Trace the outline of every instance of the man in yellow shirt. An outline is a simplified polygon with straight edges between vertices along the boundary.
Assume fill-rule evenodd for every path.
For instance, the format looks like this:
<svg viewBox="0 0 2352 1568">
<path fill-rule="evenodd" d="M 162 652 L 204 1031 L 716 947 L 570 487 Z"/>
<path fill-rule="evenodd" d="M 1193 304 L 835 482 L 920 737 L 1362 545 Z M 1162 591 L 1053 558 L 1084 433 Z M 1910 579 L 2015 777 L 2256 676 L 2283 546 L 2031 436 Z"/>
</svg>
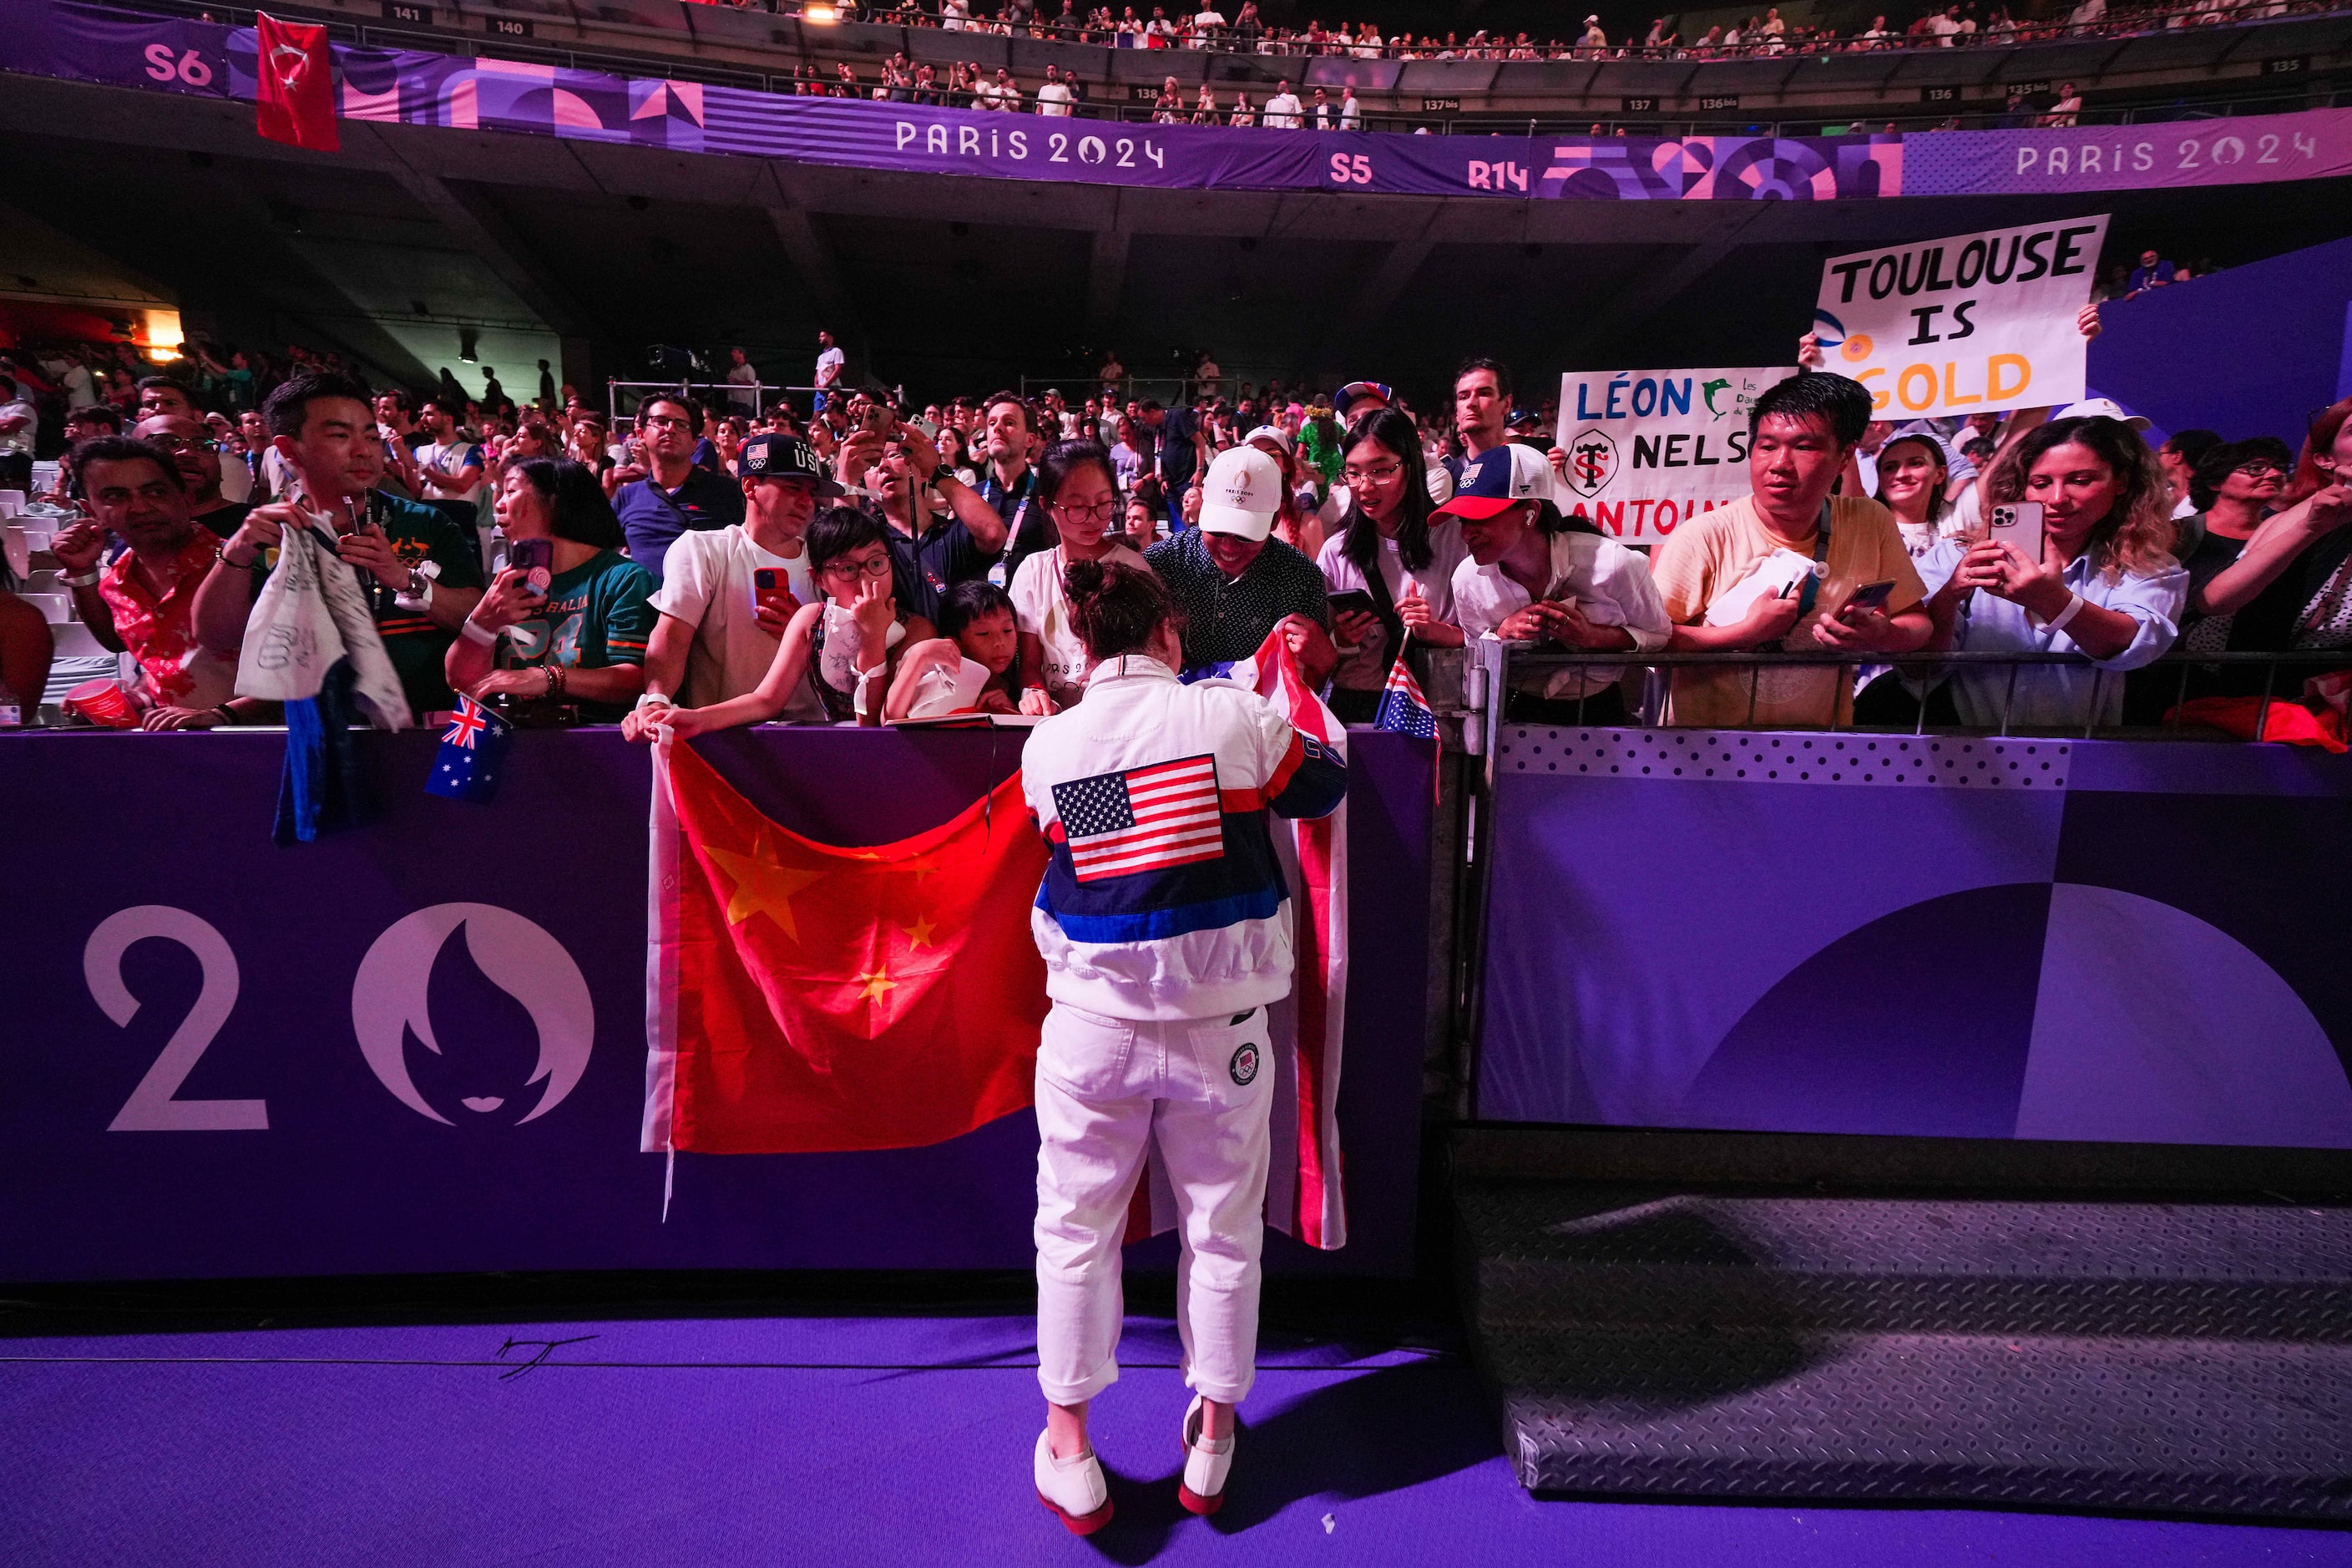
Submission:
<svg viewBox="0 0 2352 1568">
<path fill-rule="evenodd" d="M 1801 373 L 1773 386 L 1756 400 L 1749 419 L 1750 496 L 1684 522 L 1654 552 L 1651 570 L 1674 630 L 1668 647 L 1677 651 L 1817 651 L 1854 657 L 1915 651 L 1932 630 L 1923 589 L 1891 513 L 1874 500 L 1830 493 L 1872 416 L 1871 395 L 1856 382 L 1832 374 Z M 1694 726 L 1817 727 L 1851 719 L 1853 668 L 1826 666 L 1685 668 L 1675 671 L 1669 723 Z"/>
</svg>

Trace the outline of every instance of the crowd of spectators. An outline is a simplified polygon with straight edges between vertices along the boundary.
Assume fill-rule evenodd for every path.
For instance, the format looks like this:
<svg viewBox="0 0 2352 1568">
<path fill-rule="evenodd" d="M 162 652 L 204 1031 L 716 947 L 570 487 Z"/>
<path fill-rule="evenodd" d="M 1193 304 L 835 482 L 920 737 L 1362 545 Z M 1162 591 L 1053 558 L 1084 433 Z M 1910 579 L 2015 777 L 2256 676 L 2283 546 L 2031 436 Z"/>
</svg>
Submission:
<svg viewBox="0 0 2352 1568">
<path fill-rule="evenodd" d="M 1515 719 L 1790 727 L 1836 723 L 2047 726 L 2160 721 L 2181 697 L 2243 692 L 2260 674 L 2231 663 L 2134 677 L 2169 648 L 2278 652 L 2352 645 L 2352 439 L 2342 404 L 2315 419 L 2299 454 L 2269 434 L 2182 432 L 2151 451 L 2137 419 L 2108 403 L 1895 426 L 1805 342 L 1799 373 L 1756 401 L 1747 497 L 1693 517 L 1653 546 L 1626 543 L 1576 513 L 1548 398 L 1523 406 L 1499 359 L 1467 361 L 1444 407 L 1419 414 L 1379 381 L 1320 389 L 1229 381 L 1205 353 L 1181 403 L 1126 396 L 1115 353 L 1077 395 L 996 394 L 915 405 L 850 382 L 828 337 L 812 404 L 744 410 L 754 392 L 652 393 L 618 428 L 552 380 L 529 406 L 373 389 L 315 362 L 236 407 L 219 383 L 143 376 L 128 418 L 105 400 L 73 405 L 53 495 L 80 514 L 49 542 L 49 563 L 101 646 L 129 654 L 128 701 L 149 729 L 271 721 L 270 706 L 234 693 L 239 643 L 287 528 L 310 528 L 357 571 L 414 711 L 445 711 L 462 691 L 530 723 L 622 721 L 634 736 L 768 721 L 876 724 L 966 710 L 1045 714 L 1084 700 L 1087 673 L 1064 585 L 1076 562 L 1147 565 L 1184 611 L 1183 661 L 1197 669 L 1247 658 L 1276 632 L 1345 719 L 1366 721 L 1400 652 L 1486 638 L 1603 657 L 1528 670 L 1507 700 Z M 0 675 L 16 692 L 58 692 L 93 672 L 31 668 L 47 625 L 0 597 Z M 2026 500 L 2045 509 L 2042 558 L 1986 536 L 1991 509 Z M 1795 652 L 1823 663 L 1675 666 L 1645 685 L 1643 655 Z M 1923 660 L 1949 650 L 2074 657 L 2000 671 Z M 26 404 L 0 384 L 0 415 Z"/>
<path fill-rule="evenodd" d="M 1080 6 L 1076 0 L 1006 0 L 992 15 L 966 0 L 712 0 L 716 3 L 802 14 L 821 4 L 824 20 L 854 20 L 1138 49 L 1192 49 L 1275 56 L 1413 59 L 1544 60 L 1575 58 L 1694 59 L 2022 43 L 2205 26 L 2336 9 L 2339 0 L 2160 0 L 2143 5 L 2088 0 L 2047 14 L 1995 2 L 1980 9 L 1976 0 L 1928 5 L 1890 26 L 1888 14 L 1874 15 L 1869 26 L 1847 34 L 1786 20 L 1773 5 L 1736 23 L 1685 37 L 1669 17 L 1658 17 L 1640 35 L 1611 39 L 1597 13 L 1560 36 L 1538 37 L 1526 31 L 1417 33 L 1409 26 L 1385 37 L 1373 22 L 1280 26 L 1265 21 L 1255 0 L 1244 0 L 1229 17 L 1217 0 L 1199 0 L 1199 9 L 1163 5 Z M 820 83 L 819 90 L 865 95 L 845 64 Z"/>
</svg>

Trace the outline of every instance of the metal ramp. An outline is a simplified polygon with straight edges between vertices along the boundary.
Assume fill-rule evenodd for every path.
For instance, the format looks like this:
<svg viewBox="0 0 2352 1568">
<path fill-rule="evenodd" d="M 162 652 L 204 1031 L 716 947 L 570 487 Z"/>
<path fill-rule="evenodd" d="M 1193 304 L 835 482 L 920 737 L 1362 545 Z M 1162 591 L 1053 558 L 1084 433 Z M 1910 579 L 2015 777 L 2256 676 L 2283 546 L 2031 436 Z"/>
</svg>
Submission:
<svg viewBox="0 0 2352 1568">
<path fill-rule="evenodd" d="M 1532 1491 L 1884 1501 L 1922 1500 L 2352 1520 L 2352 1210 L 2273 1205 L 1766 1196 L 1464 1176 L 1455 1184 L 1465 1300 L 1482 1371 L 1499 1397 L 1506 1447 Z"/>
</svg>

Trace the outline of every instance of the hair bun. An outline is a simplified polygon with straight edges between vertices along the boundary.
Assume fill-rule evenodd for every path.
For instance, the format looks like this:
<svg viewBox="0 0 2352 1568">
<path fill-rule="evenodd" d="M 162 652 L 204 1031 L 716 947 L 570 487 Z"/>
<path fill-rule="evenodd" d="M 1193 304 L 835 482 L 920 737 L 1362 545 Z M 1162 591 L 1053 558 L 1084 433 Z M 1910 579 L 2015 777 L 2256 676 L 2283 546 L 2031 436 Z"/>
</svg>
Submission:
<svg viewBox="0 0 2352 1568">
<path fill-rule="evenodd" d="M 1099 561 L 1081 561 L 1068 563 L 1064 572 L 1064 590 L 1073 604 L 1095 598 L 1101 594 L 1107 584 L 1105 563 Z"/>
</svg>

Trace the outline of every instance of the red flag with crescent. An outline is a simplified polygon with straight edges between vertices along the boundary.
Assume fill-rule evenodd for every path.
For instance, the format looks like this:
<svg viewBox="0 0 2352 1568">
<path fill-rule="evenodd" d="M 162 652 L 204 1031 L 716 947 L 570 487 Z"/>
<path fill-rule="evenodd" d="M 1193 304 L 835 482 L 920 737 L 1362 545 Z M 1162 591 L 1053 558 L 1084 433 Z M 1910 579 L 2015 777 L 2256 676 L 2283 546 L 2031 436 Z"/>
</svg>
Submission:
<svg viewBox="0 0 2352 1568">
<path fill-rule="evenodd" d="M 265 14 L 257 14 L 257 131 L 261 137 L 314 151 L 340 151 L 331 56 L 325 26 L 282 22 Z"/>
</svg>

